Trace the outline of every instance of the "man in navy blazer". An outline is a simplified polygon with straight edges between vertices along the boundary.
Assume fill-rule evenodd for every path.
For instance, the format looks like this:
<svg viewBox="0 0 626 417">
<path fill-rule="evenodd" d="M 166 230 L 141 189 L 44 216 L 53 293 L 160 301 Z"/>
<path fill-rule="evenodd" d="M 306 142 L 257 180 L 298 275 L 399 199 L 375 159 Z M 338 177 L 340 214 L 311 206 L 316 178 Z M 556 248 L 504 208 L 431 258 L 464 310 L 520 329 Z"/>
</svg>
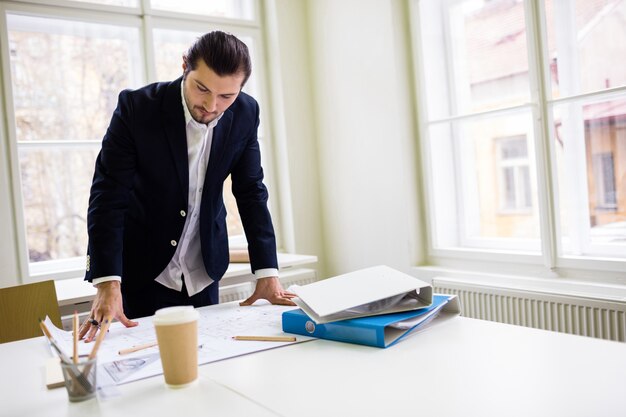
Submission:
<svg viewBox="0 0 626 417">
<path fill-rule="evenodd" d="M 195 42 L 183 58 L 183 76 L 171 82 L 155 83 L 133 91 L 122 91 L 97 159 L 89 203 L 86 279 L 98 288 L 89 319 L 81 325 L 80 336 L 92 341 L 104 318 L 115 318 L 128 327 L 136 325 L 130 318 L 152 315 L 159 308 L 176 305 L 202 306 L 218 303 L 219 281 L 227 269 L 229 257 L 226 215 L 222 194 L 224 180 L 231 174 L 233 191 L 247 239 L 251 268 L 257 279 L 255 293 L 241 305 L 249 305 L 261 297 L 275 304 L 291 304 L 294 294 L 284 291 L 278 279 L 275 235 L 267 205 L 268 195 L 263 179 L 258 140 L 259 106 L 253 98 L 240 91 L 252 72 L 247 46 L 233 35 L 216 31 L 204 35 Z"/>
</svg>

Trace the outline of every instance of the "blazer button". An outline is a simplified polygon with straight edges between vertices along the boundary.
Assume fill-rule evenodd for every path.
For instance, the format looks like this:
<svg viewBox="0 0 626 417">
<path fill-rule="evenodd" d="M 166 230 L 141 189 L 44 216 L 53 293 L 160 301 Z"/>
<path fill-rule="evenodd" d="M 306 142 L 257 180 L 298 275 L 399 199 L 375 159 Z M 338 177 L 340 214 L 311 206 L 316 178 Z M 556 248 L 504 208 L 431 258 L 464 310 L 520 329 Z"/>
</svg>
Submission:
<svg viewBox="0 0 626 417">
<path fill-rule="evenodd" d="M 185 217 L 186 216 L 186 212 L 183 210 L 181 210 L 180 213 L 181 217 Z"/>
<path fill-rule="evenodd" d="M 175 247 L 177 244 L 178 243 L 174 240 L 171 240 L 171 245 Z"/>
</svg>

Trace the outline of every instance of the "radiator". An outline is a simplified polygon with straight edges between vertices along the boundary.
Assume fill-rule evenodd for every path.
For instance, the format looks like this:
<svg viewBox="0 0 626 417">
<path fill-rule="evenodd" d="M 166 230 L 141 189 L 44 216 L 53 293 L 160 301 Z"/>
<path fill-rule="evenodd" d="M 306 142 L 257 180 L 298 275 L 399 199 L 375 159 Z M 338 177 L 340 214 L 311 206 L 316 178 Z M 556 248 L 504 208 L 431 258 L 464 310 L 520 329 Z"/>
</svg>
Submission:
<svg viewBox="0 0 626 417">
<path fill-rule="evenodd" d="M 433 279 L 433 290 L 438 293 L 458 295 L 461 305 L 461 315 L 468 317 L 566 333 L 624 342 L 626 333 L 626 303 L 607 301 L 599 299 L 529 291 L 468 283 L 438 277 Z"/>
</svg>

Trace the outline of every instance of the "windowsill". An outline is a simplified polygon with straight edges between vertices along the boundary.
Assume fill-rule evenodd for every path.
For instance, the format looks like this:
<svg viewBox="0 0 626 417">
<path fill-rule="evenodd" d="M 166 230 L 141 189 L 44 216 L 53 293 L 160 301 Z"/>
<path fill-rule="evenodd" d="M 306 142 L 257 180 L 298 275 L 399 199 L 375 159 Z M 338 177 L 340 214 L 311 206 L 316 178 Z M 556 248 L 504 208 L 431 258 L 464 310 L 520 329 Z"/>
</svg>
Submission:
<svg viewBox="0 0 626 417">
<path fill-rule="evenodd" d="M 96 289 L 88 282 L 84 281 L 83 277 L 55 280 L 57 297 L 60 307 L 88 302 L 92 301 L 96 293 Z M 249 282 L 255 278 L 250 271 L 250 263 L 231 263 L 221 281 L 219 286 L 231 285 L 235 285 L 240 283 Z M 278 258 L 280 272 L 296 266 L 317 263 L 317 256 L 295 254 L 279 253 Z"/>
<path fill-rule="evenodd" d="M 597 282 L 561 278 L 537 277 L 517 275 L 502 273 L 471 271 L 455 268 L 436 266 L 419 266 L 412 269 L 414 276 L 425 281 L 429 282 L 438 277 L 445 277 L 461 284 L 465 283 L 479 286 L 528 291 L 546 294 L 555 294 L 576 297 L 581 297 L 596 300 L 626 303 L 626 285 L 617 283 Z"/>
</svg>

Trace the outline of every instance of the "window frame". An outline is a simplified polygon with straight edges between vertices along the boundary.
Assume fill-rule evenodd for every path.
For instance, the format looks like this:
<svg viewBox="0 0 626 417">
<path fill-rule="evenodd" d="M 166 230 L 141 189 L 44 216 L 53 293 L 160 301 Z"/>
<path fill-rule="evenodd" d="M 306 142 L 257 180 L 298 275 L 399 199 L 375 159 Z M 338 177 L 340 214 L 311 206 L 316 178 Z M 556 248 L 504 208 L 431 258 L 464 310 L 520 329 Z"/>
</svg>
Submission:
<svg viewBox="0 0 626 417">
<path fill-rule="evenodd" d="M 206 32 L 208 23 L 212 29 L 219 29 L 251 38 L 255 44 L 255 76 L 257 80 L 258 100 L 262 107 L 259 137 L 263 147 L 263 165 L 265 173 L 265 183 L 273 197 L 268 204 L 275 220 L 274 224 L 277 242 L 277 249 L 281 247 L 281 208 L 290 206 L 283 202 L 279 187 L 282 181 L 276 177 L 280 171 L 275 165 L 273 154 L 276 146 L 280 147 L 280 138 L 274 138 L 274 126 L 276 122 L 272 102 L 269 73 L 266 60 L 267 50 L 271 48 L 266 41 L 266 26 L 263 14 L 265 5 L 259 0 L 252 1 L 254 19 L 249 20 L 204 16 L 151 9 L 149 0 L 137 0 L 137 7 L 113 6 L 67 0 L 14 0 L 0 2 L 0 33 L 8 34 L 7 14 L 18 14 L 37 17 L 63 18 L 88 22 L 133 27 L 139 30 L 139 47 L 140 85 L 156 82 L 156 70 L 154 56 L 153 30 L 162 28 L 186 31 L 197 29 L 200 34 Z M 84 256 L 31 263 L 29 258 L 19 162 L 19 151 L 22 145 L 17 142 L 15 120 L 14 97 L 8 37 L 3 35 L 0 40 L 1 74 L 4 97 L 1 107 L 5 122 L 0 136 L 5 143 L 10 177 L 10 204 L 13 210 L 14 226 L 16 233 L 17 261 L 22 283 L 38 282 L 42 279 L 65 279 L 83 276 L 85 268 Z M 60 145 L 82 147 L 86 146 L 99 148 L 101 140 L 95 141 L 77 141 Z M 245 236 L 233 236 L 228 238 L 233 246 L 245 246 Z M 24 146 L 50 148 L 59 145 L 58 142 L 25 144 Z M 286 233 L 290 230 L 289 225 L 285 225 Z"/>
<path fill-rule="evenodd" d="M 563 254 L 562 242 L 557 216 L 559 205 L 555 194 L 556 186 L 552 180 L 557 175 L 553 132 L 552 107 L 564 102 L 581 100 L 592 97 L 596 99 L 609 98 L 626 92 L 626 86 L 563 97 L 552 98 L 550 88 L 550 63 L 548 52 L 545 9 L 541 0 L 523 0 L 524 8 L 528 54 L 530 93 L 529 102 L 505 108 L 473 113 L 454 113 L 454 100 L 450 98 L 448 106 L 453 108 L 447 117 L 434 117 L 428 114 L 428 94 L 425 89 L 424 51 L 421 42 L 422 31 L 420 5 L 429 0 L 409 0 L 409 27 L 412 54 L 416 104 L 419 157 L 418 161 L 421 177 L 421 198 L 427 226 L 424 231 L 426 264 L 436 266 L 481 271 L 486 273 L 521 274 L 544 278 L 565 277 L 590 277 L 589 271 L 594 271 L 591 280 L 611 282 L 622 282 L 626 259 L 615 259 L 592 255 L 578 256 Z M 533 119 L 534 146 L 528 143 L 528 153 L 534 152 L 537 177 L 551 180 L 536 181 L 537 186 L 541 253 L 535 255 L 505 248 L 489 249 L 477 247 L 442 247 L 437 241 L 439 233 L 436 215 L 436 195 L 434 191 L 433 170 L 429 137 L 430 128 L 439 123 L 462 121 L 488 115 L 500 113 L 530 108 Z M 443 88 L 448 96 L 453 97 L 456 79 L 451 75 L 450 32 L 448 18 L 443 18 L 444 50 L 441 54 L 446 60 L 445 69 L 448 82 Z M 448 6 L 458 3 L 462 0 L 450 0 L 443 2 Z M 450 196 L 450 202 L 459 197 Z M 463 213 L 456 213 L 457 218 L 462 217 Z M 535 180 L 531 170 L 531 181 Z"/>
</svg>

